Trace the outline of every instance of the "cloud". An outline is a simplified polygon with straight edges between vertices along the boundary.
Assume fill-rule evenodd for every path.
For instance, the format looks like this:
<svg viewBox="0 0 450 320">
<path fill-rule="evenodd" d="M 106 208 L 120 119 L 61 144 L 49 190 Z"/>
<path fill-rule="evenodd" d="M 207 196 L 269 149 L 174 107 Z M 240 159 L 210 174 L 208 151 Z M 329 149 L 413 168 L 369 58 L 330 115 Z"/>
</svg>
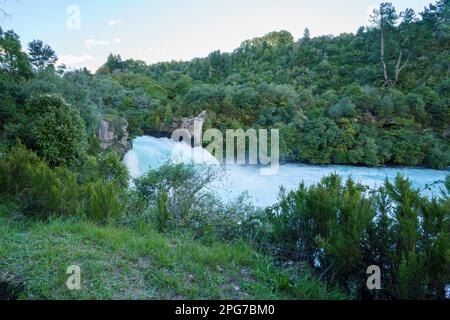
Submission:
<svg viewBox="0 0 450 320">
<path fill-rule="evenodd" d="M 110 41 L 103 40 L 87 39 L 84 43 L 86 47 L 90 48 L 94 46 L 102 46 L 109 45 L 110 43 Z"/>
<path fill-rule="evenodd" d="M 94 60 L 96 59 L 92 56 L 86 53 L 82 53 L 81 55 L 71 55 L 73 54 L 64 55 L 60 56 L 57 63 L 61 65 L 64 64 L 68 66 L 76 66 L 85 63 L 85 62 Z"/>
<path fill-rule="evenodd" d="M 108 23 L 108 25 L 112 28 L 116 26 L 122 25 L 123 24 L 122 20 L 109 20 Z"/>
<path fill-rule="evenodd" d="M 122 40 L 118 38 L 114 39 L 111 41 L 116 44 L 118 44 L 122 43 Z"/>
</svg>

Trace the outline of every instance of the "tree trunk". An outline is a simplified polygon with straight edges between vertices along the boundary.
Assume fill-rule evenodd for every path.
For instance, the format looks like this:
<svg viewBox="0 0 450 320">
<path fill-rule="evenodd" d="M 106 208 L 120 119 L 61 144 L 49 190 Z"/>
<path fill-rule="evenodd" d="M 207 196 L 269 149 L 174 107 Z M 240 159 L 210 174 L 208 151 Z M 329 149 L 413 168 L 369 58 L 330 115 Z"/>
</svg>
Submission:
<svg viewBox="0 0 450 320">
<path fill-rule="evenodd" d="M 381 56 L 380 58 L 383 69 L 384 77 L 384 85 L 386 86 L 390 85 L 391 81 L 388 76 L 386 63 L 385 62 L 385 50 L 384 33 L 382 27 L 380 27 L 381 39 Z"/>
<path fill-rule="evenodd" d="M 399 56 L 396 66 L 395 73 L 395 79 L 393 83 L 394 86 L 399 80 L 399 77 L 402 70 L 408 65 L 409 61 L 409 55 L 408 57 L 403 65 L 401 65 L 402 60 L 403 56 L 403 50 L 401 50 Z"/>
</svg>

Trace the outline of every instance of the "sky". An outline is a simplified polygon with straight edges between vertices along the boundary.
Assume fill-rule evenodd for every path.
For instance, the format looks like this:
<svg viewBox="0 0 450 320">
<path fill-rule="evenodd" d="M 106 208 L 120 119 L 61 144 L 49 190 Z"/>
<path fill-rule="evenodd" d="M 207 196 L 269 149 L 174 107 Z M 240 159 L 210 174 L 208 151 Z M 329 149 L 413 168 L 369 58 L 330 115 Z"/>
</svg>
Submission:
<svg viewBox="0 0 450 320">
<path fill-rule="evenodd" d="M 39 39 L 50 45 L 56 51 L 60 62 L 72 68 L 86 67 L 93 71 L 103 64 L 110 53 L 120 54 L 123 59 L 134 58 L 150 63 L 175 60 L 189 60 L 195 57 L 204 57 L 213 51 L 231 52 L 246 40 L 261 36 L 273 31 L 287 30 L 293 34 L 296 39 L 302 37 L 305 28 L 309 28 L 313 36 L 355 32 L 361 26 L 368 25 L 369 13 L 382 1 L 372 0 L 194 0 L 0 0 L 0 8 L 10 14 L 9 18 L 0 17 L 0 26 L 6 30 L 12 29 L 19 35 L 24 46 L 34 39 Z M 413 8 L 418 13 L 433 0 L 391 0 L 399 12 L 407 8 Z"/>
</svg>

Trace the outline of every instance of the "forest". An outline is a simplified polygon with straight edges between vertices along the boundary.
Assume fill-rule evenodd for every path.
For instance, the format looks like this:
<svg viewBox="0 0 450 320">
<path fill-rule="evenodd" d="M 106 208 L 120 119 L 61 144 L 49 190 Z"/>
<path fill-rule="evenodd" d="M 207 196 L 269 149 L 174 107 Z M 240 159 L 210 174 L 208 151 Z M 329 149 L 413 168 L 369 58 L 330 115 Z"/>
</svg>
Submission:
<svg viewBox="0 0 450 320">
<path fill-rule="evenodd" d="M 443 183 L 442 193 L 430 199 L 414 188 L 403 176 L 374 190 L 332 174 L 310 188 L 301 183 L 296 191 L 280 190 L 279 203 L 270 208 L 256 208 L 243 196 L 232 203 L 219 200 L 207 187 L 222 174 L 210 168 L 168 164 L 134 181 L 131 189 L 128 171 L 121 161 L 125 150 L 103 148 L 98 135 L 99 121 L 108 121 L 121 139 L 120 127 L 127 123 L 128 140 L 146 134 L 170 134 L 175 122 L 207 111 L 205 129 L 279 129 L 282 160 L 291 162 L 372 166 L 394 165 L 448 169 L 450 165 L 450 85 L 449 74 L 450 0 L 440 0 L 417 13 L 410 9 L 398 13 L 391 3 L 382 3 L 372 16 L 370 25 L 359 28 L 354 34 L 312 37 L 308 28 L 300 40 L 284 30 L 246 41 L 232 53 L 213 52 L 206 58 L 150 64 L 137 60 L 125 60 L 112 53 L 102 67 L 94 73 L 86 69 L 72 70 L 58 63 L 57 53 L 47 44 L 35 39 L 24 48 L 16 32 L 0 28 L 0 296 L 28 299 L 195 298 L 240 299 L 444 299 L 444 286 L 450 282 L 450 176 Z M 66 271 L 59 264 L 82 260 L 92 291 L 68 292 L 60 288 Z M 383 266 L 383 289 L 372 293 L 365 287 L 366 267 L 372 265 Z M 29 255 L 43 263 L 35 265 Z M 130 285 L 129 291 L 118 288 Z"/>
<path fill-rule="evenodd" d="M 16 110 L 38 92 L 59 95 L 79 113 L 86 127 L 86 135 L 78 134 L 79 143 L 85 145 L 96 129 L 99 116 L 126 118 L 132 137 L 151 132 L 169 131 L 173 123 L 184 116 L 193 117 L 205 110 L 207 114 L 206 128 L 228 129 L 247 128 L 280 129 L 281 153 L 284 160 L 320 164 L 350 164 L 371 166 L 388 165 L 423 166 L 443 169 L 450 165 L 449 136 L 450 111 L 449 104 L 448 24 L 446 0 L 431 6 L 419 15 L 410 10 L 398 14 L 392 4 L 384 3 L 373 17 L 373 26 L 359 28 L 356 34 L 310 38 L 308 29 L 298 42 L 286 31 L 274 32 L 263 37 L 246 41 L 232 53 L 213 52 L 206 58 L 183 62 L 160 63 L 148 66 L 143 61 L 123 60 L 117 55 L 110 55 L 107 62 L 94 74 L 86 70 L 66 71 L 63 66 L 55 67 L 56 55 L 49 46 L 37 40 L 29 45 L 29 56 L 22 51 L 18 35 L 11 31 L 1 31 L 3 53 L 0 61 L 2 97 L 0 132 L 3 141 L 10 144 L 18 137 L 31 148 L 31 137 L 20 137 L 20 122 L 26 118 L 26 112 Z"/>
<path fill-rule="evenodd" d="M 213 52 L 206 58 L 183 62 L 161 63 L 147 67 L 140 61 L 122 61 L 120 57 L 112 55 L 98 73 L 113 78 L 128 90 L 142 89 L 142 82 L 147 81 L 147 88 L 152 94 L 154 108 L 143 114 L 136 97 L 131 97 L 129 102 L 134 108 L 122 105 L 119 109 L 130 122 L 136 134 L 153 130 L 160 130 L 171 124 L 174 118 L 197 115 L 205 109 L 208 113 L 208 127 L 221 129 L 230 128 L 275 128 L 281 131 L 282 154 L 285 160 L 305 162 L 314 164 L 399 165 L 445 168 L 450 164 L 448 139 L 450 118 L 448 87 L 448 24 L 444 2 L 417 15 L 411 9 L 397 14 L 392 4 L 384 4 L 373 18 L 373 26 L 359 28 L 356 34 L 343 34 L 336 37 L 324 36 L 311 39 L 309 30 L 305 30 L 304 37 L 296 42 L 287 31 L 274 32 L 263 37 L 246 41 L 232 53 Z"/>
</svg>

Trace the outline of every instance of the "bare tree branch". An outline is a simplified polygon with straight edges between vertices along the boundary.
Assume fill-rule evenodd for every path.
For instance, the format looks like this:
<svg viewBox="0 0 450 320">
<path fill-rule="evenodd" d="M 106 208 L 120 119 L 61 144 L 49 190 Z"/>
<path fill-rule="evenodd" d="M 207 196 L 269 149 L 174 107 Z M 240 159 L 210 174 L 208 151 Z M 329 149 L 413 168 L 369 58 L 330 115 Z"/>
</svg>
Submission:
<svg viewBox="0 0 450 320">
<path fill-rule="evenodd" d="M 383 67 L 384 78 L 384 82 L 386 83 L 390 80 L 389 79 L 387 72 L 386 63 L 384 60 L 384 38 L 383 29 L 381 29 L 381 64 Z"/>
<path fill-rule="evenodd" d="M 13 16 L 4 10 L 5 9 L 0 8 L 0 19 L 3 18 L 7 18 L 9 19 Z M 0 6 L 6 4 L 7 0 L 2 0 L 4 1 L 0 1 Z"/>
<path fill-rule="evenodd" d="M 390 84 L 390 80 L 387 73 L 387 67 L 385 61 L 385 48 L 384 33 L 382 27 L 380 28 L 381 38 L 381 58 L 380 56 L 382 66 L 383 68 L 384 75 L 384 79 L 385 85 L 389 85 Z"/>
<path fill-rule="evenodd" d="M 403 56 L 403 50 L 401 50 L 399 56 L 396 66 L 395 73 L 395 79 L 393 83 L 394 86 L 399 80 L 399 77 L 402 70 L 408 65 L 409 61 L 409 54 L 404 64 L 402 66 L 401 64 Z"/>
<path fill-rule="evenodd" d="M 0 12 L 1 16 L 8 17 L 10 17 L 10 15 L 2 9 L 0 9 Z"/>
</svg>

